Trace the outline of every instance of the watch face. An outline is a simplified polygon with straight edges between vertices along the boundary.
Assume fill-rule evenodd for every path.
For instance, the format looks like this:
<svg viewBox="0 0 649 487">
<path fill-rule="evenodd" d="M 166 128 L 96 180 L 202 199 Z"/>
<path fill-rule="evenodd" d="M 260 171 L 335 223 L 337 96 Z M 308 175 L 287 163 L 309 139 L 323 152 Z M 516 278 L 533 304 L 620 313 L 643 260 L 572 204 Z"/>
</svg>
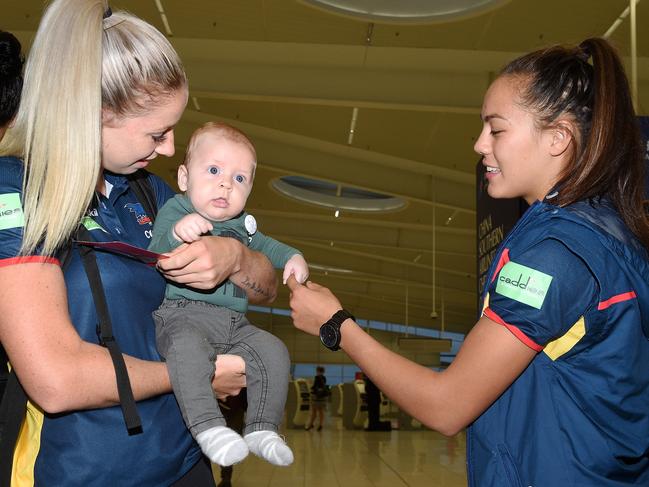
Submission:
<svg viewBox="0 0 649 487">
<path fill-rule="evenodd" d="M 320 338 L 322 342 L 326 347 L 331 348 L 338 346 L 338 340 L 339 334 L 335 327 L 327 323 L 325 323 L 320 329 Z"/>
</svg>

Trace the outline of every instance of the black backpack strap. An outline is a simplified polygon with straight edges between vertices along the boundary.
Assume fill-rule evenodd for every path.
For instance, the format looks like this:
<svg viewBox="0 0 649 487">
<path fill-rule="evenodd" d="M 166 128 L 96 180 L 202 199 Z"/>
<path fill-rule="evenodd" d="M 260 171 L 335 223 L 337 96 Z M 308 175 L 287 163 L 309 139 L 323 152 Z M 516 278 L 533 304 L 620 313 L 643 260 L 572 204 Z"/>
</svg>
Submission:
<svg viewBox="0 0 649 487">
<path fill-rule="evenodd" d="M 0 343 L 0 402 L 2 399 L 3 395 L 8 378 L 9 374 L 8 365 L 8 357 L 4 349 Z M 0 415 L 0 437 L 1 439 L 2 427 L 2 418 Z"/>
<path fill-rule="evenodd" d="M 140 170 L 128 177 L 128 181 L 130 188 L 134 193 L 138 201 L 142 204 L 145 211 L 150 218 L 154 220 L 158 210 L 156 196 L 155 192 L 148 177 L 149 173 L 141 168 Z"/>
<path fill-rule="evenodd" d="M 79 250 L 86 273 L 88 277 L 98 318 L 98 333 L 101 345 L 108 347 L 116 374 L 118 392 L 124 420 L 129 434 L 137 434 L 142 432 L 142 427 L 124 359 L 113 335 L 112 324 L 102 283 L 93 248 L 89 246 L 79 246 Z M 157 213 L 157 202 L 154 190 L 149 180 L 147 171 L 139 170 L 128 178 L 128 184 L 149 217 L 154 220 Z M 79 225 L 77 237 L 80 240 L 93 240 L 89 232 L 83 225 Z"/>
<path fill-rule="evenodd" d="M 27 397 L 14 371 L 8 374 L 3 396 L 0 406 L 0 487 L 9 487 L 11 483 L 11 475 L 12 471 L 14 450 L 25 415 L 27 401 Z M 6 367 L 6 355 L 3 349 L 2 353 L 5 358 L 1 366 Z"/>
<path fill-rule="evenodd" d="M 88 277 L 98 318 L 98 332 L 100 343 L 108 349 L 112 360 L 116 375 L 119 398 L 126 427 L 130 434 L 137 434 L 142 432 L 141 421 L 137 409 L 124 359 L 117 343 L 113 335 L 112 324 L 101 278 L 93 248 L 89 246 L 79 246 L 79 250 L 85 271 Z M 77 236 L 79 240 L 93 240 L 86 228 L 80 225 Z"/>
<path fill-rule="evenodd" d="M 142 427 L 126 366 L 120 349 L 113 335 L 112 324 L 101 278 L 93 248 L 89 246 L 79 246 L 79 251 L 90 285 L 99 322 L 97 330 L 101 345 L 105 346 L 109 350 L 115 371 L 119 398 L 125 423 L 129 434 L 138 434 L 142 432 Z M 154 220 L 157 213 L 157 204 L 155 192 L 148 178 L 148 172 L 140 170 L 128 177 L 128 184 L 149 217 Z M 76 237 L 80 240 L 93 240 L 89 232 L 83 225 L 79 225 Z"/>
</svg>

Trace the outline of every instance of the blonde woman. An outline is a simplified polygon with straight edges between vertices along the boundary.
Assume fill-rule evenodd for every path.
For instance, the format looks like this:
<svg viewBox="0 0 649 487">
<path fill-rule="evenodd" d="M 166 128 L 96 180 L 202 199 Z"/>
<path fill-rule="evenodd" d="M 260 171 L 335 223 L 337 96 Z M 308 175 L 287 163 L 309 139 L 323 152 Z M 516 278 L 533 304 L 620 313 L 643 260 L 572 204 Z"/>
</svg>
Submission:
<svg viewBox="0 0 649 487">
<path fill-rule="evenodd" d="M 44 14 L 27 61 L 23 94 L 19 112 L 0 145 L 0 203 L 13 210 L 0 218 L 0 340 L 30 400 L 26 420 L 13 457 L 13 485 L 113 486 L 214 485 L 211 471 L 185 427 L 170 386 L 167 370 L 156 351 L 154 326 L 151 315 L 163 299 L 165 280 L 156 270 L 138 262 L 106 252 L 95 252 L 116 338 L 124 356 L 142 424 L 142 434 L 128 435 L 119 409 L 114 369 L 107 349 L 99 345 L 96 330 L 97 317 L 87 277 L 75 247 L 63 272 L 56 251 L 66 245 L 81 220 L 96 241 L 117 240 L 147 247 L 152 222 L 128 185 L 129 176 L 149 165 L 157 155 L 174 154 L 174 130 L 188 99 L 187 81 L 179 58 L 167 40 L 155 28 L 128 13 L 112 12 L 104 0 L 54 0 Z M 266 258 L 227 238 L 208 237 L 178 249 L 157 266 L 165 278 L 200 289 L 210 289 L 227 278 L 245 288 L 251 300 L 259 303 L 275 297 L 275 274 Z M 220 397 L 235 394 L 246 384 L 242 359 L 222 354 L 216 361 L 215 389 Z M 158 178 L 148 174 L 159 207 L 173 195 L 171 189 Z"/>
</svg>

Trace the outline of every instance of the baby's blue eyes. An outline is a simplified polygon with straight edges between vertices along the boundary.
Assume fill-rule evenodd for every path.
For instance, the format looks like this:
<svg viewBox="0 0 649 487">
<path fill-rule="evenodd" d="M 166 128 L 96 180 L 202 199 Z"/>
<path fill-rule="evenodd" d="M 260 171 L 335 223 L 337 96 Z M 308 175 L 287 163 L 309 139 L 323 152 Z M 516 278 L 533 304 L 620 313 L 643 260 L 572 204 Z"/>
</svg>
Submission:
<svg viewBox="0 0 649 487">
<path fill-rule="evenodd" d="M 208 172 L 212 175 L 219 175 L 222 173 L 221 169 L 217 166 L 211 166 L 208 168 Z M 233 179 L 237 182 L 239 183 L 243 183 L 246 181 L 246 177 L 244 175 L 236 174 Z"/>
</svg>

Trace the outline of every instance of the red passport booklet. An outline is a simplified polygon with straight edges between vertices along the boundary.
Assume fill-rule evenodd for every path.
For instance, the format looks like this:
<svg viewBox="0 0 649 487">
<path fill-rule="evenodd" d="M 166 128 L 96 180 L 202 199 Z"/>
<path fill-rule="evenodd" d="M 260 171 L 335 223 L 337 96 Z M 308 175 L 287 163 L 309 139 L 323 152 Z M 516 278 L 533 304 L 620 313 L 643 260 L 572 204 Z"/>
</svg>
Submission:
<svg viewBox="0 0 649 487">
<path fill-rule="evenodd" d="M 167 258 L 166 255 L 153 252 L 146 249 L 122 242 L 114 241 L 106 242 L 84 241 L 75 240 L 75 242 L 80 245 L 84 245 L 99 249 L 124 255 L 137 259 L 149 265 L 153 266 L 160 259 Z"/>
</svg>

